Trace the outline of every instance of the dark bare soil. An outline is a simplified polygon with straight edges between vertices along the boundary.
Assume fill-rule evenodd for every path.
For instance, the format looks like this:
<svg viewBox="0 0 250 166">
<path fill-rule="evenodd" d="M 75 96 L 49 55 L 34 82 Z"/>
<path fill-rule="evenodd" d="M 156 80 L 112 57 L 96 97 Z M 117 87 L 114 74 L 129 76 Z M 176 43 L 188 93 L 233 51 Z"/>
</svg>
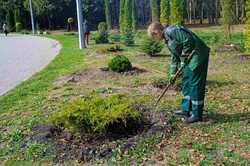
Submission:
<svg viewBox="0 0 250 166">
<path fill-rule="evenodd" d="M 240 54 L 242 55 L 237 55 L 233 57 L 237 60 L 246 61 L 250 61 L 250 55 L 248 54 Z"/>
<path fill-rule="evenodd" d="M 242 49 L 239 45 L 231 44 L 221 44 L 223 45 L 219 45 L 217 48 L 217 51 L 220 52 L 225 52 L 238 51 L 242 51 Z"/>
<path fill-rule="evenodd" d="M 108 68 L 104 67 L 105 68 L 95 69 L 90 69 L 85 71 L 81 71 L 70 74 L 65 75 L 60 77 L 55 81 L 54 85 L 58 87 L 62 86 L 68 83 L 72 83 L 87 82 L 93 80 L 97 80 L 95 79 L 101 80 L 111 78 L 122 76 L 124 76 L 137 75 L 148 71 L 144 70 L 146 69 L 141 69 L 137 67 L 133 67 L 132 70 L 120 73 L 113 72 L 108 70 Z"/>
<path fill-rule="evenodd" d="M 173 127 L 167 122 L 167 113 L 157 112 L 153 113 L 148 107 L 140 104 L 134 104 L 133 108 L 143 113 L 144 119 L 141 125 L 137 125 L 133 130 L 121 132 L 117 132 L 110 130 L 105 134 L 99 135 L 92 135 L 85 133 L 73 134 L 68 131 L 62 126 L 45 125 L 41 125 L 34 127 L 33 131 L 34 133 L 31 139 L 34 140 L 44 142 L 50 142 L 54 145 L 54 149 L 56 153 L 55 163 L 61 163 L 67 160 L 77 160 L 81 163 L 84 163 L 92 161 L 96 159 L 109 159 L 112 155 L 115 149 L 119 147 L 122 153 L 126 153 L 137 144 L 140 138 L 149 136 L 160 131 L 164 134 L 162 136 L 173 131 Z"/>
<path fill-rule="evenodd" d="M 166 81 L 162 82 L 164 81 L 154 81 L 151 83 L 154 88 L 161 89 L 163 90 L 168 84 L 168 82 Z M 180 83 L 176 83 L 170 87 L 171 90 L 180 91 L 181 91 L 182 88 Z"/>
</svg>

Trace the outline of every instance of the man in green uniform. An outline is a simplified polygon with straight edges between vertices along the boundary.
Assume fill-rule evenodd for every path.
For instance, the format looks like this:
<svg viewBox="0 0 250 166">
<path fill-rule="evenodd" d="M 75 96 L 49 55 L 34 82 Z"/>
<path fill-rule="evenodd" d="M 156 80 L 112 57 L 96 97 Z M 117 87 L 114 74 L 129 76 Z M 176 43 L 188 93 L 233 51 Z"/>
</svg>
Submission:
<svg viewBox="0 0 250 166">
<path fill-rule="evenodd" d="M 174 76 L 178 68 L 179 67 L 183 67 L 182 91 L 183 97 L 181 106 L 181 110 L 178 110 L 174 113 L 177 115 L 186 116 L 186 123 L 192 123 L 202 121 L 202 116 L 204 104 L 205 93 L 205 89 L 207 76 L 209 57 L 210 48 L 195 34 L 185 27 L 180 25 L 176 25 L 164 27 L 159 23 L 154 23 L 149 26 L 148 31 L 148 35 L 155 39 L 160 40 L 165 40 L 166 44 L 172 55 L 172 62 L 170 68 L 171 79 Z M 191 52 L 193 52 L 192 58 L 188 63 L 187 59 Z M 190 112 L 192 112 L 191 117 Z"/>
</svg>

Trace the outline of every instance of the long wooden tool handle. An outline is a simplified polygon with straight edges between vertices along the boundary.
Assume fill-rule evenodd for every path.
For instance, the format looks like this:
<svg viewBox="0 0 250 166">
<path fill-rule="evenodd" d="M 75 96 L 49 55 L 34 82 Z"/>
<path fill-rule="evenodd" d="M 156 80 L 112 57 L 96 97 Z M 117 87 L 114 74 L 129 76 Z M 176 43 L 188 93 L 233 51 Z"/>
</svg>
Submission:
<svg viewBox="0 0 250 166">
<path fill-rule="evenodd" d="M 176 80 L 180 75 L 184 67 L 182 65 L 182 67 L 178 69 L 178 70 L 172 79 L 168 84 L 162 93 L 158 98 L 154 106 L 157 106 L 160 101 L 165 94 L 171 86 L 171 85 L 175 83 Z M 189 55 L 188 58 L 188 64 L 192 58 L 195 51 L 194 49 Z"/>
</svg>

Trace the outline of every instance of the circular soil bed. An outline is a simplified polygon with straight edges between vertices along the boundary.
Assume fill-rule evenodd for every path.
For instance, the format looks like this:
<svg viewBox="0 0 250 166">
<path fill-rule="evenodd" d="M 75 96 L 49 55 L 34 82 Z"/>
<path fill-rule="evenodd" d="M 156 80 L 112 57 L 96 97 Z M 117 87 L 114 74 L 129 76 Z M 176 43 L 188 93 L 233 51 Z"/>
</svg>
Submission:
<svg viewBox="0 0 250 166">
<path fill-rule="evenodd" d="M 141 69 L 137 67 L 133 67 L 132 70 L 125 72 L 119 73 L 113 72 L 108 70 L 108 68 L 92 69 L 89 69 L 85 71 L 81 71 L 70 74 L 65 75 L 60 77 L 54 82 L 54 86 L 59 87 L 60 87 L 68 83 L 77 83 L 86 82 L 94 80 L 103 80 L 116 77 L 122 76 L 126 76 L 137 75 L 148 71 L 144 70 L 146 69 Z"/>
<path fill-rule="evenodd" d="M 54 149 L 56 153 L 55 163 L 62 163 L 67 160 L 77 160 L 80 162 L 84 163 L 92 161 L 96 159 L 109 159 L 113 154 L 114 150 L 119 147 L 122 153 L 126 153 L 137 144 L 140 139 L 147 137 L 157 132 L 161 132 L 163 136 L 173 131 L 173 128 L 169 122 L 168 124 L 167 113 L 159 112 L 153 112 L 147 107 L 143 105 L 139 104 L 134 104 L 133 108 L 143 113 L 144 119 L 143 123 L 139 126 L 136 126 L 136 130 L 124 132 L 112 132 L 110 131 L 105 134 L 101 135 L 92 135 L 85 133 L 81 133 L 81 135 L 75 135 L 65 130 L 63 126 L 41 125 L 34 127 L 33 131 L 34 133 L 30 140 L 41 142 L 50 142 L 54 145 Z"/>
</svg>

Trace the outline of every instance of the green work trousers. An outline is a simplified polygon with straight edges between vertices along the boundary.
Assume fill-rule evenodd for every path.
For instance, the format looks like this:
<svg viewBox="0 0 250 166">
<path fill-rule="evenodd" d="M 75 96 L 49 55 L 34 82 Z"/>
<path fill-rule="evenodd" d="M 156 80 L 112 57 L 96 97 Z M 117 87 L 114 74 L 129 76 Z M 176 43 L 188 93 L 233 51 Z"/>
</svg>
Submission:
<svg viewBox="0 0 250 166">
<path fill-rule="evenodd" d="M 207 76 L 208 66 L 208 60 L 209 62 L 208 58 L 205 62 L 192 71 L 187 64 L 184 68 L 184 70 L 182 84 L 182 92 L 183 96 L 182 103 L 182 109 L 183 111 L 192 112 L 192 115 L 197 116 L 202 116 L 204 104 L 205 93 L 205 89 Z"/>
</svg>

